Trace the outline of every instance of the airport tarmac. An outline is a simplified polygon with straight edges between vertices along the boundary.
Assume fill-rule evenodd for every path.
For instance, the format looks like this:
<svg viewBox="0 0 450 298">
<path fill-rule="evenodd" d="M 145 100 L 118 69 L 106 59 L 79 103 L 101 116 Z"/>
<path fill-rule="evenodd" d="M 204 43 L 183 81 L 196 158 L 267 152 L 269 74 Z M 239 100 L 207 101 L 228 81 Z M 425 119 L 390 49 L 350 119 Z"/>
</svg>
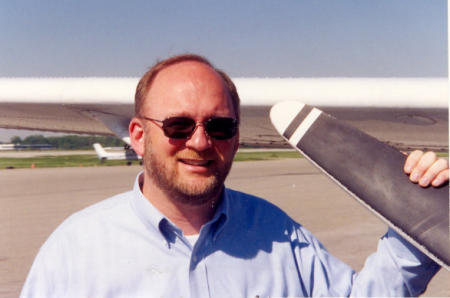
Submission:
<svg viewBox="0 0 450 298">
<path fill-rule="evenodd" d="M 118 166 L 110 167 L 28 169 L 0 170 L 0 297 L 17 297 L 39 247 L 62 220 L 75 211 L 115 194 L 131 189 L 136 175 L 141 170 L 140 166 Z M 234 163 L 233 168 L 226 183 L 228 187 L 258 195 L 276 204 L 318 237 L 331 253 L 347 263 L 357 270 L 361 269 L 367 256 L 376 250 L 377 241 L 386 232 L 386 225 L 363 207 L 304 159 L 286 159 L 273 161 L 243 162 Z M 450 272 L 442 269 L 433 279 L 424 295 L 446 297 L 450 296 Z"/>
</svg>

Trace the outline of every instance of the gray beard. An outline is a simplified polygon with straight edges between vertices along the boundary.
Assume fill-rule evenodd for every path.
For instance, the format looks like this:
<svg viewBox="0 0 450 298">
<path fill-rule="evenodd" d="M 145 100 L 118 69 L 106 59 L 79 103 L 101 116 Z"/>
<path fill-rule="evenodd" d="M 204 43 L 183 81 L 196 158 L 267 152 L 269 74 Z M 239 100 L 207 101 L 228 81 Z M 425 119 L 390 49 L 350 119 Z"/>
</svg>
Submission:
<svg viewBox="0 0 450 298">
<path fill-rule="evenodd" d="M 150 177 L 152 177 L 154 183 L 171 199 L 185 204 L 194 206 L 202 205 L 210 201 L 214 204 L 213 200 L 217 199 L 224 187 L 224 182 L 228 174 L 231 167 L 231 162 L 224 167 L 224 171 L 220 171 L 216 170 L 213 175 L 211 180 L 201 186 L 195 186 L 185 183 L 180 182 L 177 171 L 171 172 L 166 168 L 165 164 L 156 158 L 153 153 L 150 145 L 146 152 L 144 160 L 145 165 Z"/>
</svg>

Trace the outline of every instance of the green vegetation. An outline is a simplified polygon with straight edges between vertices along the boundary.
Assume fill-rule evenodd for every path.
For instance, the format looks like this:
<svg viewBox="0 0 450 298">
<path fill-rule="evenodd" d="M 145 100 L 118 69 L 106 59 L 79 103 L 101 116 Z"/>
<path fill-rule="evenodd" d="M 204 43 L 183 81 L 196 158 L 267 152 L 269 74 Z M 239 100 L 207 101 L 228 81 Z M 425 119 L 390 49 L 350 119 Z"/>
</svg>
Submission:
<svg viewBox="0 0 450 298">
<path fill-rule="evenodd" d="M 0 158 L 0 169 L 13 168 L 31 168 L 34 163 L 34 168 L 62 167 L 79 167 L 102 166 L 108 166 L 127 165 L 130 161 L 122 160 L 111 160 L 103 162 L 100 162 L 95 154 L 81 155 L 73 154 L 75 155 L 52 156 L 50 151 L 48 156 L 44 156 L 21 158 Z M 267 151 L 263 152 L 238 152 L 235 157 L 235 161 L 250 161 L 267 160 L 293 158 L 302 158 L 302 155 L 296 151 Z M 448 153 L 438 153 L 438 156 L 443 157 L 448 157 Z M 134 165 L 139 164 L 139 160 L 130 162 Z"/>
<path fill-rule="evenodd" d="M 34 166 L 36 168 L 61 167 L 79 167 L 102 166 L 107 166 L 126 165 L 128 161 L 124 160 L 109 160 L 102 163 L 99 161 L 96 155 L 67 155 L 63 156 L 44 156 L 24 158 L 0 158 L 0 169 L 11 168 L 30 168 Z M 139 161 L 132 161 L 132 164 L 139 164 Z"/>
<path fill-rule="evenodd" d="M 48 156 L 43 156 L 23 158 L 0 158 L 0 169 L 13 168 L 31 168 L 33 164 L 35 168 L 62 167 L 79 167 L 102 166 L 109 166 L 126 165 L 130 161 L 122 160 L 108 160 L 103 163 L 99 161 L 96 155 L 75 155 L 53 156 L 52 157 L 50 151 Z M 236 156 L 234 161 L 268 160 L 271 159 L 294 158 L 298 158 L 302 156 L 298 153 L 293 151 L 286 151 L 280 152 L 275 151 L 271 152 L 239 152 Z M 140 161 L 132 161 L 132 164 L 137 165 Z"/>
<path fill-rule="evenodd" d="M 259 152 L 238 152 L 235 157 L 234 161 L 247 161 L 268 160 L 276 159 L 295 158 L 301 158 L 302 156 L 299 152 L 295 151 L 263 151 Z"/>
<path fill-rule="evenodd" d="M 92 149 L 92 145 L 95 143 L 99 143 L 105 147 L 123 147 L 124 145 L 123 141 L 116 137 L 110 136 L 91 136 L 69 135 L 58 137 L 45 137 L 42 135 L 31 135 L 23 139 L 17 136 L 12 137 L 10 141 L 12 144 L 29 145 L 43 144 L 52 146 L 56 149 L 63 150 L 71 150 Z"/>
</svg>

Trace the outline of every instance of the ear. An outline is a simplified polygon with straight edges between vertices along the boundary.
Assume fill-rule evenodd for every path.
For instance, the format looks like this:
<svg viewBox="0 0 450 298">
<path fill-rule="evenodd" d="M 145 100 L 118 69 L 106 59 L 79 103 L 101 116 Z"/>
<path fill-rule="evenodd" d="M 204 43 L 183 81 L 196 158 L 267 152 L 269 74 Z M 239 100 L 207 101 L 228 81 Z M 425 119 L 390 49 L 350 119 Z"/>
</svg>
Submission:
<svg viewBox="0 0 450 298">
<path fill-rule="evenodd" d="M 237 153 L 239 146 L 240 137 L 239 128 L 238 128 L 237 132 L 234 138 L 235 139 L 234 148 L 233 147 L 234 151 L 234 156 Z"/>
<path fill-rule="evenodd" d="M 145 136 L 143 124 L 141 120 L 135 117 L 131 119 L 129 126 L 129 133 L 131 145 L 136 153 L 141 156 L 143 156 L 145 151 Z"/>
</svg>

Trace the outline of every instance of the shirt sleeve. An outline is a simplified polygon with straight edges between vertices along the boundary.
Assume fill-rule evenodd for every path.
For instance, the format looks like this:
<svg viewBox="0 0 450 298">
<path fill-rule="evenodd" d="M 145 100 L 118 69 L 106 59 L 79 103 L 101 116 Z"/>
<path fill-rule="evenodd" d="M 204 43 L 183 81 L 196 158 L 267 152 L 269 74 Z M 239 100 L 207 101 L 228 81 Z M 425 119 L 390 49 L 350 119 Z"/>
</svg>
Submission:
<svg viewBox="0 0 450 298">
<path fill-rule="evenodd" d="M 37 297 L 66 297 L 67 295 L 66 291 L 68 283 L 68 276 L 70 259 L 68 255 L 68 251 L 63 239 L 56 239 L 55 235 L 51 235 L 41 248 L 38 253 L 35 259 L 22 289 L 20 297 L 26 298 Z"/>
<path fill-rule="evenodd" d="M 387 233 L 381 238 L 378 244 L 377 252 L 373 254 L 367 259 L 363 268 L 355 277 L 353 282 L 351 296 L 417 296 L 425 291 L 428 283 L 441 267 L 404 239 L 393 230 L 389 228 Z"/>
<path fill-rule="evenodd" d="M 305 239 L 310 244 L 303 249 L 297 250 L 297 255 L 301 279 L 307 296 L 358 296 L 367 297 L 371 296 L 386 297 L 394 297 L 417 296 L 424 292 L 428 283 L 441 267 L 391 229 L 379 240 L 377 252 L 368 257 L 362 270 L 358 273 L 338 259 L 332 256 L 313 235 L 302 227 L 299 227 L 298 231 L 300 239 Z"/>
</svg>

